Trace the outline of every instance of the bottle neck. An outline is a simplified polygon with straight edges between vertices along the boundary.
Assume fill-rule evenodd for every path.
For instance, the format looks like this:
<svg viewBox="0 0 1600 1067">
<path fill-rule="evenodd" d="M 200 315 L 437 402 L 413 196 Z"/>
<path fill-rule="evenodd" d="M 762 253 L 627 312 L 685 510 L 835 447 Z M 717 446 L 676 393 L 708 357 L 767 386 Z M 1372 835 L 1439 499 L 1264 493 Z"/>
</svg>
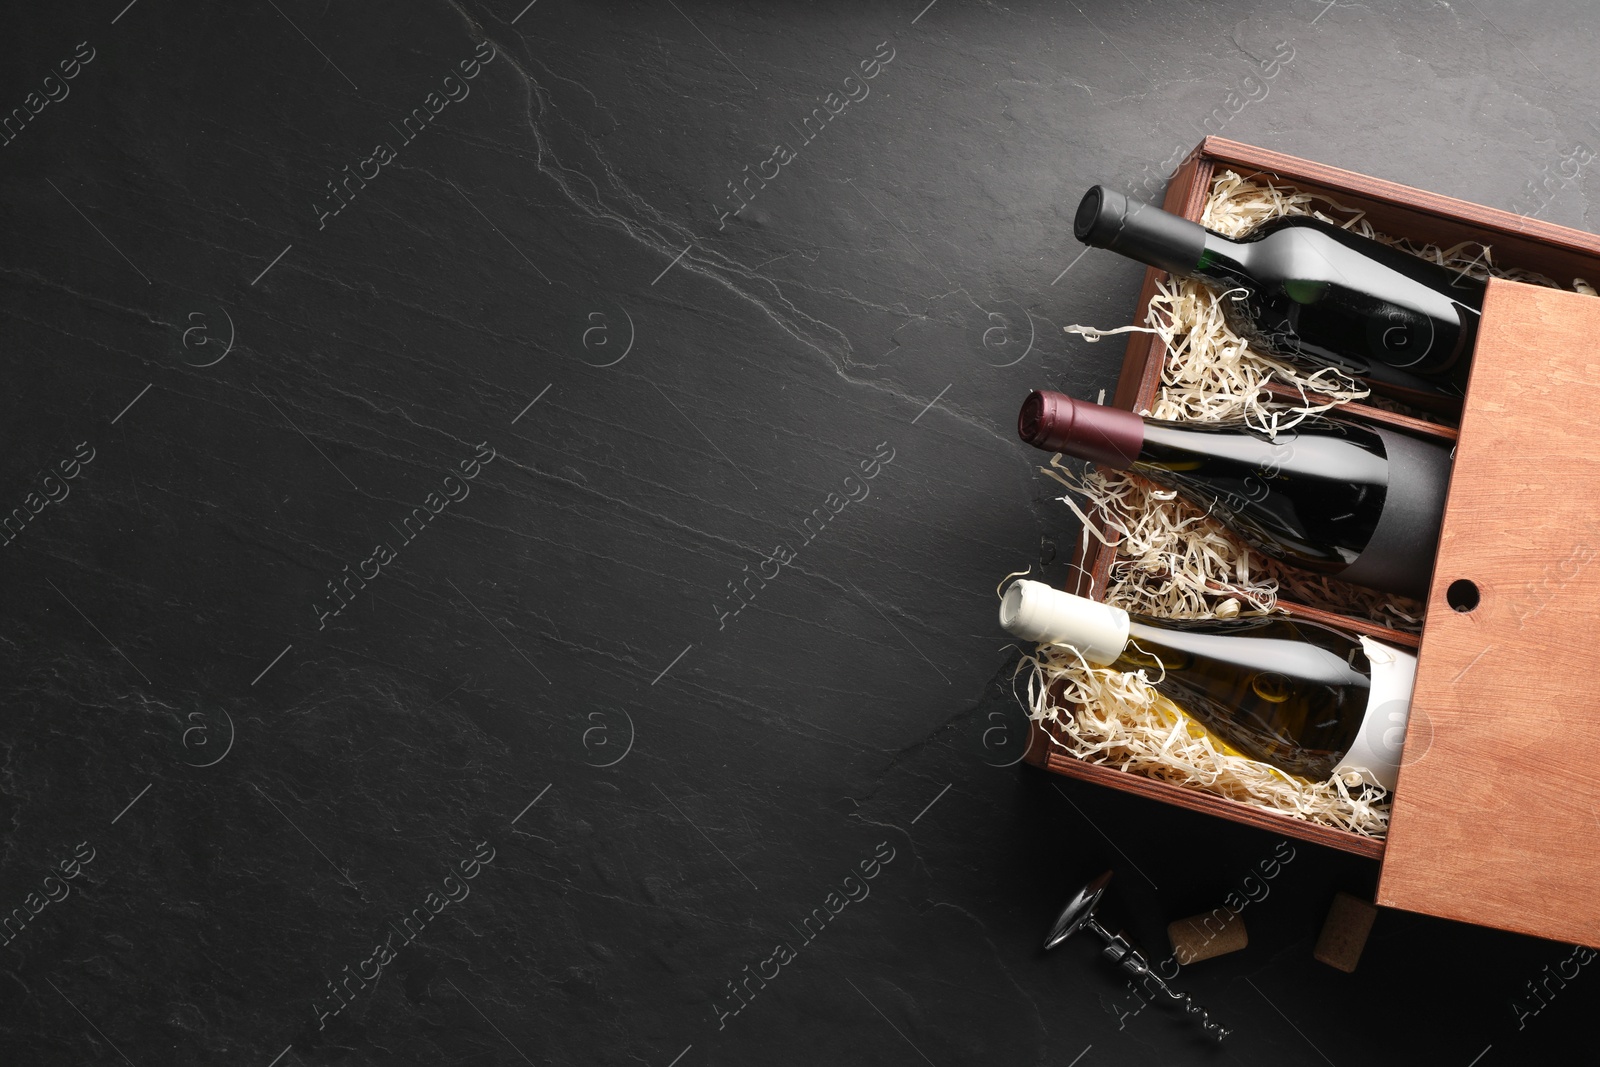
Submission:
<svg viewBox="0 0 1600 1067">
<path fill-rule="evenodd" d="M 1145 420 L 1132 412 L 1079 400 L 1053 391 L 1039 390 L 1030 394 L 1019 411 L 1018 432 L 1023 441 L 1047 451 L 1064 453 L 1113 469 L 1126 469 L 1138 461 L 1145 433 Z"/>
<path fill-rule="evenodd" d="M 1197 223 L 1135 200 L 1100 185 L 1089 190 L 1080 206 L 1075 221 L 1075 235 L 1086 244 L 1110 250 L 1176 275 L 1188 275 L 1196 268 L 1207 249 L 1208 232 Z"/>
<path fill-rule="evenodd" d="M 1216 459 L 1275 471 L 1294 456 L 1298 431 L 1284 433 L 1273 441 L 1237 422 L 1183 424 L 1143 418 L 1131 412 L 1079 400 L 1057 392 L 1040 390 L 1030 394 L 1019 412 L 1019 437 L 1038 448 L 1085 459 L 1107 469 L 1134 469 L 1153 477 L 1162 470 L 1189 471 Z M 1352 427 L 1344 433 L 1355 434 L 1362 432 Z"/>
<path fill-rule="evenodd" d="M 1137 618 L 1130 616 L 1128 631 L 1128 640 L 1118 654 L 1117 664 L 1126 670 L 1134 670 L 1146 665 L 1142 663 L 1133 663 L 1129 661 L 1127 654 L 1134 646 L 1165 645 L 1168 632 L 1161 628 L 1141 621 Z"/>
<path fill-rule="evenodd" d="M 1002 627 L 1014 635 L 1030 642 L 1061 644 L 1074 648 L 1090 665 L 1103 666 L 1117 661 L 1127 647 L 1129 634 L 1129 614 L 1121 609 L 1058 590 L 1042 582 L 1023 579 L 1012 584 L 1002 599 L 999 620 Z"/>
<path fill-rule="evenodd" d="M 1244 468 L 1258 468 L 1270 471 L 1279 470 L 1295 456 L 1300 433 L 1288 431 L 1274 440 L 1235 424 L 1199 424 L 1192 426 L 1150 420 L 1145 425 L 1144 440 L 1133 469 L 1147 475 L 1168 471 L 1179 473 L 1191 471 L 1211 460 L 1228 462 Z"/>
</svg>

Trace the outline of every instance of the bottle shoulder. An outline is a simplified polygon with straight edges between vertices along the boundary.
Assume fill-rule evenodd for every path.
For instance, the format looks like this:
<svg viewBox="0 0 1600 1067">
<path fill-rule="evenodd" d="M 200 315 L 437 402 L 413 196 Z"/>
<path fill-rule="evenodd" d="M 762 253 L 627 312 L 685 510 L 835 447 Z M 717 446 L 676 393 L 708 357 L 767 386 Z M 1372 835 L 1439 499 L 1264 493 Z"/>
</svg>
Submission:
<svg viewBox="0 0 1600 1067">
<path fill-rule="evenodd" d="M 1245 234 L 1233 239 L 1242 244 L 1256 243 L 1281 234 L 1291 234 L 1293 240 L 1325 242 L 1359 250 L 1390 247 L 1382 242 L 1323 219 L 1308 215 L 1284 215 L 1263 220 Z"/>
</svg>

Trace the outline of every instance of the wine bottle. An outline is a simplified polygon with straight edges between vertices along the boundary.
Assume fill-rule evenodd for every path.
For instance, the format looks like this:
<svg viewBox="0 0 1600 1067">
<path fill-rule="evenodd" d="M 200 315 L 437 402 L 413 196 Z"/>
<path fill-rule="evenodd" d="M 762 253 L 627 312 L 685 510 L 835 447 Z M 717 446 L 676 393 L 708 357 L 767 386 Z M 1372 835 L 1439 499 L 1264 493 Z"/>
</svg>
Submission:
<svg viewBox="0 0 1600 1067">
<path fill-rule="evenodd" d="M 1398 772 L 1416 664 L 1414 654 L 1329 627 L 1279 616 L 1183 621 L 1142 617 L 1029 580 L 1019 580 L 1007 589 L 1000 608 L 1000 625 L 1015 636 L 1031 642 L 1070 646 L 1090 665 L 1128 672 L 1144 671 L 1152 686 L 1222 739 L 1250 757 L 1318 782 L 1348 771 L 1360 771 L 1363 781 L 1393 790 Z"/>
<path fill-rule="evenodd" d="M 1193 506 L 1212 515 L 1264 555 L 1301 569 L 1389 592 L 1425 599 L 1439 537 L 1450 467 L 1450 455 L 1443 447 L 1382 428 L 1309 418 L 1271 438 L 1240 421 L 1169 422 L 1079 400 L 1057 392 L 1034 391 L 1019 412 L 1018 432 L 1024 442 L 1117 469 L 1127 469 L 1175 492 Z"/>
<path fill-rule="evenodd" d="M 1195 223 L 1097 185 L 1085 194 L 1075 216 L 1075 236 L 1087 245 L 1109 249 L 1174 274 L 1195 279 L 1229 296 L 1220 302 L 1229 326 L 1255 348 L 1313 367 L 1330 366 L 1387 386 L 1464 397 L 1473 345 L 1485 290 L 1484 283 L 1311 216 L 1285 216 L 1266 220 L 1238 239 L 1227 238 Z"/>
</svg>

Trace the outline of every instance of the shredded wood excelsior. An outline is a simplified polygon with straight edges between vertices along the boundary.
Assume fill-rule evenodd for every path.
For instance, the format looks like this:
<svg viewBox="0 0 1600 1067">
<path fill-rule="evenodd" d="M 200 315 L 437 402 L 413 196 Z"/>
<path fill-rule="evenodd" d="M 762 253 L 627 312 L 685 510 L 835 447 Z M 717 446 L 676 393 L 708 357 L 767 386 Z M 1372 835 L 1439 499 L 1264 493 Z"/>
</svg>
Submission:
<svg viewBox="0 0 1600 1067">
<path fill-rule="evenodd" d="M 1081 473 L 1057 456 L 1043 471 L 1069 489 L 1062 499 L 1083 523 L 1084 535 L 1117 546 L 1104 602 L 1141 614 L 1177 618 L 1223 618 L 1277 611 L 1277 594 L 1401 630 L 1420 632 L 1423 607 L 1415 601 L 1305 575 L 1252 552 L 1209 517 L 1162 489 L 1127 472 L 1092 469 Z M 1090 667 L 1068 647 L 1041 646 L 1018 667 L 1029 672 L 1027 703 L 1032 719 L 1055 726 L 1051 738 L 1076 756 L 1363 835 L 1382 836 L 1386 831 L 1390 804 L 1386 792 L 1350 779 L 1311 783 L 1258 761 L 1223 751 L 1218 741 L 1151 688 L 1146 677 Z M 1360 384 L 1333 369 L 1309 372 L 1253 350 L 1226 325 L 1220 302 L 1225 297 L 1190 279 L 1162 281 L 1144 325 L 1105 330 L 1074 325 L 1066 328 L 1092 342 L 1111 334 L 1146 332 L 1160 336 L 1167 351 L 1161 386 L 1147 416 L 1180 421 L 1242 419 L 1272 435 L 1308 417 L 1353 400 L 1379 404 Z M 1270 217 L 1309 214 L 1476 278 L 1495 276 L 1560 287 L 1542 274 L 1496 267 L 1490 247 L 1468 242 L 1445 249 L 1377 234 L 1357 210 L 1225 172 L 1216 176 L 1200 222 L 1216 232 L 1235 237 Z M 1263 390 L 1272 381 L 1301 391 L 1301 403 L 1286 403 Z M 1570 287 L 1592 296 L 1597 291 L 1581 278 Z M 1308 391 L 1328 399 L 1309 401 Z"/>
<path fill-rule="evenodd" d="M 1144 672 L 1131 674 L 1091 667 L 1068 648 L 1044 646 L 1023 659 L 1017 670 L 1029 672 L 1027 699 L 1033 718 L 1056 728 L 1047 732 L 1052 740 L 1079 758 L 1290 815 L 1303 820 L 1368 836 L 1383 836 L 1387 829 L 1390 805 L 1385 791 L 1361 784 L 1358 773 L 1315 783 L 1290 775 L 1266 763 L 1224 751 L 1221 743 L 1150 686 Z"/>
</svg>

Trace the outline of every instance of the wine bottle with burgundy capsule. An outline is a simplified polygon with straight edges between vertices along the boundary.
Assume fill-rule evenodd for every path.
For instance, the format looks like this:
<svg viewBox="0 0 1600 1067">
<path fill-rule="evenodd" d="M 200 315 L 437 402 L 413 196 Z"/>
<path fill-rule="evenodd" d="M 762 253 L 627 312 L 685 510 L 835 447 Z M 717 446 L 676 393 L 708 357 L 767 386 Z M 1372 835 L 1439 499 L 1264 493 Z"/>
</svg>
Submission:
<svg viewBox="0 0 1600 1067">
<path fill-rule="evenodd" d="M 1219 303 L 1231 328 L 1256 348 L 1311 367 L 1331 366 L 1381 385 L 1433 395 L 1463 396 L 1486 284 L 1311 216 L 1285 216 L 1266 220 L 1238 239 L 1225 237 L 1195 223 L 1097 185 L 1084 195 L 1075 217 L 1075 236 L 1087 245 L 1109 249 L 1175 275 L 1193 278 L 1228 296 Z"/>
<path fill-rule="evenodd" d="M 1141 670 L 1156 690 L 1243 754 L 1313 780 L 1325 780 L 1334 773 L 1359 772 L 1365 782 L 1393 790 L 1398 772 L 1416 667 L 1414 654 L 1322 625 L 1275 616 L 1181 621 L 1140 616 L 1032 581 L 1018 580 L 1007 589 L 1000 608 L 1001 627 L 1025 641 L 1071 647 L 1091 666 L 1134 672 Z"/>
<path fill-rule="evenodd" d="M 1193 506 L 1212 515 L 1262 554 L 1294 567 L 1376 589 L 1425 599 L 1441 527 L 1451 459 L 1446 448 L 1382 428 L 1320 419 L 1306 421 L 1271 438 L 1240 421 L 1178 422 L 1151 419 L 1045 390 L 1029 394 L 1019 413 L 1018 433 L 1029 445 L 1091 461 L 1103 467 L 1129 470 L 1176 493 Z"/>
</svg>

